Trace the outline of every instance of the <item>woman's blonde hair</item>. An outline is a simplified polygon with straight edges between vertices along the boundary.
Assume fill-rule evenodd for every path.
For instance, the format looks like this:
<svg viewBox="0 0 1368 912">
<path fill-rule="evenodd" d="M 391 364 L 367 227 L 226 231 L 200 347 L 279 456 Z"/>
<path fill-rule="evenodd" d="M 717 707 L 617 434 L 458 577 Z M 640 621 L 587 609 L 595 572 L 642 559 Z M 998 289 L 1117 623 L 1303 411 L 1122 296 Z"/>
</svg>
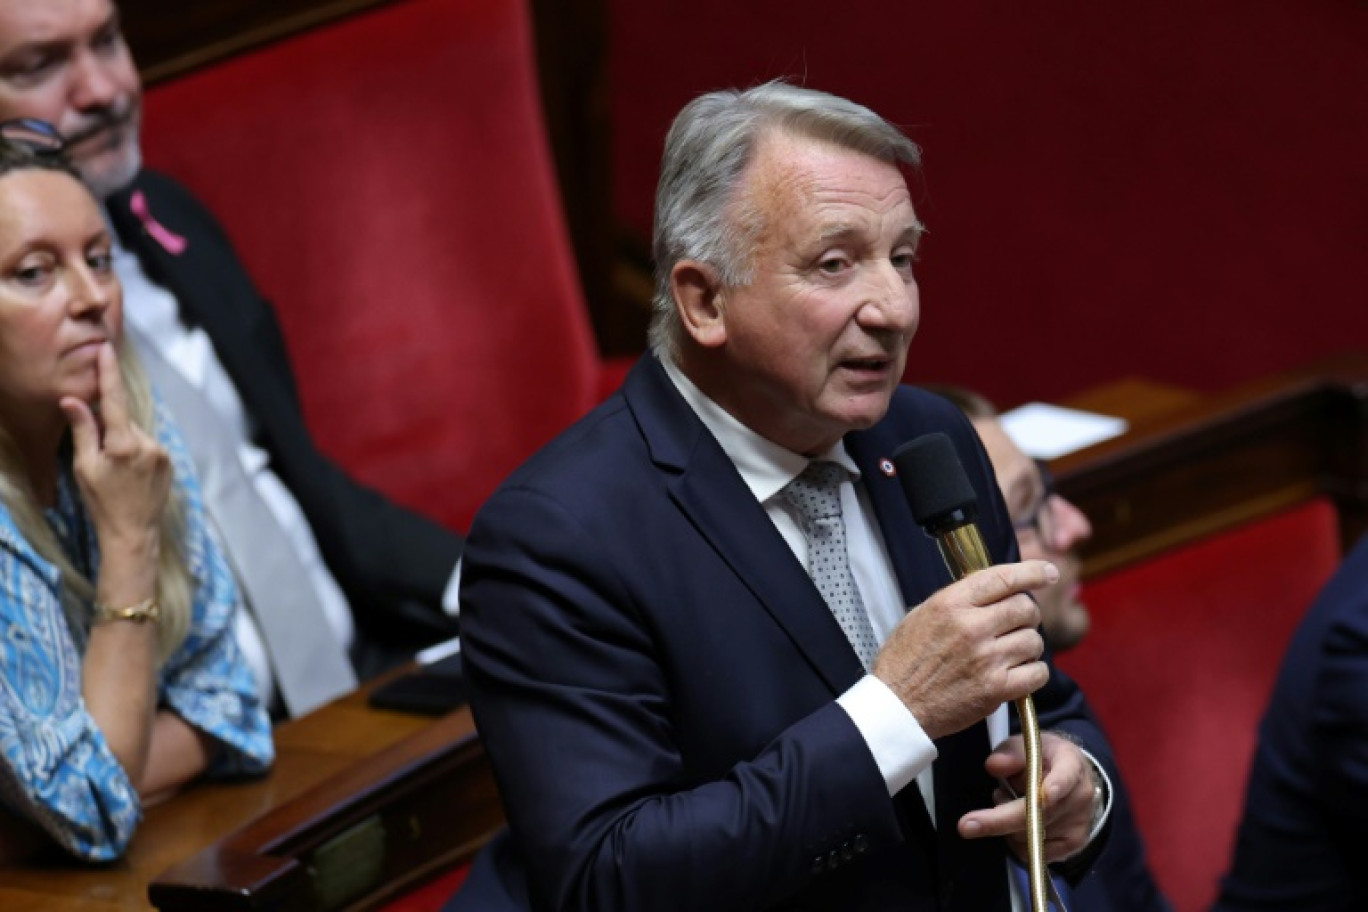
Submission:
<svg viewBox="0 0 1368 912">
<path fill-rule="evenodd" d="M 62 605 L 73 630 L 86 631 L 91 620 L 95 598 L 95 584 L 71 561 L 48 523 L 32 486 L 21 452 L 5 427 L 0 424 L 0 501 L 8 508 L 19 531 L 41 557 L 59 569 Z M 174 484 L 161 518 L 159 563 L 155 593 L 160 609 L 158 649 L 159 663 L 164 663 L 185 638 L 189 628 L 193 587 L 184 545 L 187 526 L 184 497 Z M 126 389 L 130 421 L 146 433 L 155 437 L 156 415 L 148 381 L 131 347 L 121 339 L 116 346 L 121 376 Z M 25 168 L 59 171 L 76 177 L 60 158 L 35 155 L 0 141 L 0 175 Z M 71 461 L 70 448 L 65 446 L 53 458 Z"/>
</svg>

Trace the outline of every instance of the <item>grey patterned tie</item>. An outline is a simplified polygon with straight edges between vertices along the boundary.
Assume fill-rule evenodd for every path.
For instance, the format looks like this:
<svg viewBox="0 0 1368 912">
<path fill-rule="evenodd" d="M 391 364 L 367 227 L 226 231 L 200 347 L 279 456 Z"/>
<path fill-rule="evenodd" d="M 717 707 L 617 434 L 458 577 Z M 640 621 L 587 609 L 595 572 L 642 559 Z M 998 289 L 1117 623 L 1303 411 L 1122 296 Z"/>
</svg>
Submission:
<svg viewBox="0 0 1368 912">
<path fill-rule="evenodd" d="M 155 350 L 154 346 L 130 327 L 125 331 L 139 353 L 148 376 L 179 425 L 201 477 L 205 503 L 212 522 L 221 529 L 224 548 L 263 639 L 282 700 L 291 716 L 297 716 L 357 687 L 357 678 L 341 642 L 333 635 L 324 610 L 287 535 L 244 470 L 225 425 L 206 398 Z"/>
<path fill-rule="evenodd" d="M 802 527 L 808 543 L 808 573 L 866 669 L 870 667 L 879 646 L 850 567 L 839 490 L 841 482 L 850 476 L 848 470 L 839 464 L 827 461 L 815 461 L 783 489 L 783 496 L 799 511 Z"/>
</svg>

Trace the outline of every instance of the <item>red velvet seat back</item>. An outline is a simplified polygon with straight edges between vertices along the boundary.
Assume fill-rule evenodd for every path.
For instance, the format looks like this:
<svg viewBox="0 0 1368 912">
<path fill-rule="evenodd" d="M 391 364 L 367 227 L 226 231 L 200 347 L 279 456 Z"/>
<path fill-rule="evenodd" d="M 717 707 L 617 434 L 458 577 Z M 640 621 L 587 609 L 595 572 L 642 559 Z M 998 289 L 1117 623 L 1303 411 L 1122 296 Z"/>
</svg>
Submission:
<svg viewBox="0 0 1368 912">
<path fill-rule="evenodd" d="M 469 865 L 463 865 L 439 875 L 410 891 L 380 907 L 380 912 L 439 912 L 462 885 L 469 873 Z"/>
<path fill-rule="evenodd" d="M 1084 594 L 1093 616 L 1093 629 L 1080 647 L 1061 656 L 1058 664 L 1079 681 L 1106 726 L 1131 795 L 1154 873 L 1179 912 L 1205 911 L 1214 899 L 1219 878 L 1229 863 L 1260 718 L 1268 700 L 1285 647 L 1299 619 L 1339 563 L 1340 550 L 1335 510 L 1326 500 L 1318 501 L 1111 575 L 1088 586 Z"/>
<path fill-rule="evenodd" d="M 361 479 L 461 530 L 504 475 L 596 401 L 598 362 L 573 265 L 542 119 L 528 15 L 522 0 L 401 0 L 154 87 L 148 92 L 145 137 L 147 162 L 187 183 L 221 219 L 263 293 L 276 303 L 296 369 L 308 420 L 323 447 Z"/>
</svg>

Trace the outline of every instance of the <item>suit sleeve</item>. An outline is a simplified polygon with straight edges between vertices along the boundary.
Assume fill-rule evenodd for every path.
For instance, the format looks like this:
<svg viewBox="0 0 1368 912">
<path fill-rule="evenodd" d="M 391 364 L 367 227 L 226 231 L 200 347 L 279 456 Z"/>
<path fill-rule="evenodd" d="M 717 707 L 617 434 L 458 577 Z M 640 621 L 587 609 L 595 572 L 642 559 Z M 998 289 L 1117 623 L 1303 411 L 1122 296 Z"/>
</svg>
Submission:
<svg viewBox="0 0 1368 912">
<path fill-rule="evenodd" d="M 495 766 L 510 825 L 530 858 L 533 891 L 554 910 L 751 910 L 765 907 L 801 888 L 812 877 L 812 860 L 860 832 L 876 847 L 903 838 L 878 768 L 846 713 L 832 701 L 786 727 L 758 752 L 719 776 L 692 776 L 672 723 L 672 698 L 649 623 L 633 604 L 637 596 L 616 575 L 603 543 L 561 503 L 538 491 L 505 487 L 477 518 L 467 554 L 462 591 L 465 658 L 479 730 Z"/>
<path fill-rule="evenodd" d="M 1368 702 L 1363 695 L 1368 694 L 1368 598 L 1361 589 L 1351 595 L 1353 610 L 1341 612 L 1336 621 L 1328 626 L 1324 641 L 1320 646 L 1320 672 L 1314 677 L 1313 727 L 1321 778 L 1318 788 L 1320 794 L 1334 796 L 1334 810 L 1330 813 L 1336 828 L 1345 833 L 1360 831 L 1368 821 Z M 1368 553 L 1362 547 L 1351 558 L 1357 565 L 1360 584 L 1368 563 L 1364 558 Z"/>
</svg>

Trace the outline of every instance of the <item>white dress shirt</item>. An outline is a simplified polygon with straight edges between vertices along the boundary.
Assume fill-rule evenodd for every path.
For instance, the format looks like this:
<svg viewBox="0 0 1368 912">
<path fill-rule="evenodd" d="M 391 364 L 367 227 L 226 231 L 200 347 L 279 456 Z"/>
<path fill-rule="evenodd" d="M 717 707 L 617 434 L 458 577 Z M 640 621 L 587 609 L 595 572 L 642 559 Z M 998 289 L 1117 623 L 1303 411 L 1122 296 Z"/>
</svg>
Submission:
<svg viewBox="0 0 1368 912">
<path fill-rule="evenodd" d="M 800 563 L 806 568 L 808 543 L 793 509 L 780 492 L 808 466 L 809 459 L 772 443 L 741 423 L 703 393 L 673 363 L 663 361 L 666 372 L 683 397 L 719 443 Z M 869 747 L 891 796 L 915 779 L 934 824 L 935 816 L 932 764 L 938 754 L 934 744 L 902 701 L 878 678 L 867 674 L 836 700 L 849 715 Z M 857 466 L 840 442 L 818 458 L 840 463 L 852 473 L 852 481 L 842 483 L 840 494 L 851 568 L 878 643 L 882 644 L 906 614 L 906 607 Z M 1004 704 L 989 717 L 990 736 L 995 744 L 1007 734 L 1007 712 Z"/>
<path fill-rule="evenodd" d="M 154 347 L 161 356 L 209 401 L 236 441 L 238 458 L 258 493 L 287 536 L 322 605 L 331 631 L 346 650 L 355 637 L 354 622 L 345 596 L 322 559 L 314 534 L 299 504 L 270 466 L 268 453 L 252 443 L 251 422 L 236 389 L 217 356 L 211 341 L 201 328 L 189 328 L 181 321 L 175 296 L 148 278 L 135 254 L 122 247 L 115 238 L 112 252 L 114 268 L 122 286 L 125 318 L 137 332 L 139 339 Z M 261 633 L 248 610 L 235 613 L 235 634 L 265 702 L 270 706 L 276 697 L 275 682 Z M 232 542 L 223 542 L 226 551 L 233 560 Z"/>
<path fill-rule="evenodd" d="M 780 492 L 809 465 L 809 458 L 785 449 L 755 433 L 703 393 L 674 363 L 662 358 L 663 367 L 678 391 L 718 442 L 803 567 L 807 566 L 808 542 L 794 510 Z M 915 779 L 932 822 L 936 826 L 933 769 L 937 749 L 905 704 L 880 679 L 868 674 L 836 699 L 838 704 L 848 713 L 867 744 L 892 796 Z M 907 613 L 886 547 L 858 468 L 840 441 L 817 458 L 839 463 L 851 472 L 852 480 L 841 484 L 840 495 L 851 570 L 880 646 Z M 1004 703 L 986 718 L 989 742 L 994 747 L 1009 737 L 1008 707 Z M 1089 836 L 1089 842 L 1098 835 L 1110 813 L 1111 785 L 1099 763 L 1083 750 L 1106 785 L 1108 803 Z M 1014 877 L 1007 876 L 1013 912 L 1029 907 Z"/>
</svg>

